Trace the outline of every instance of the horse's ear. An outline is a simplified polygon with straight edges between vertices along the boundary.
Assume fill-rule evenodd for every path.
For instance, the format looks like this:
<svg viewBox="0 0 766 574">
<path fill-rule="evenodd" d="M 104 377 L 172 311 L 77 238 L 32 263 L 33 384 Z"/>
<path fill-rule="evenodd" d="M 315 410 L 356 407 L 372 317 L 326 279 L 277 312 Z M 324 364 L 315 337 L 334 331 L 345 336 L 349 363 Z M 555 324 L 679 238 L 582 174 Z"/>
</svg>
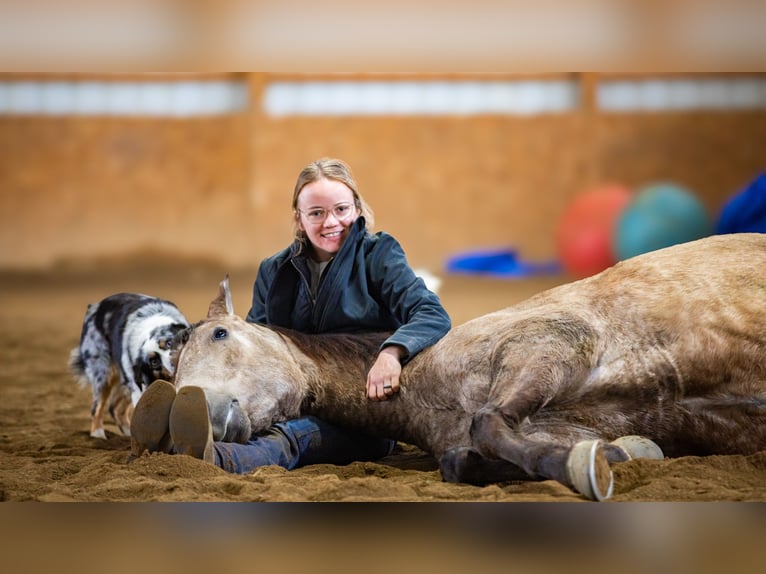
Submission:
<svg viewBox="0 0 766 574">
<path fill-rule="evenodd" d="M 234 311 L 229 284 L 229 277 L 228 273 L 219 284 L 219 294 L 210 304 L 207 317 L 210 318 L 225 315 L 233 315 Z"/>
</svg>

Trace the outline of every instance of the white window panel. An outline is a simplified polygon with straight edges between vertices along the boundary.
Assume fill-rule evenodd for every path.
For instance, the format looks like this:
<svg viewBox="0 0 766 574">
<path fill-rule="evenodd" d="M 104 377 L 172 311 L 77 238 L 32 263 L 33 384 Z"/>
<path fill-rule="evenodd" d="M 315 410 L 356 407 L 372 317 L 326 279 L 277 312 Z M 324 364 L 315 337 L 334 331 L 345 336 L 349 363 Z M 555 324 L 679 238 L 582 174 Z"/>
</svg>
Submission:
<svg viewBox="0 0 766 574">
<path fill-rule="evenodd" d="M 766 108 L 766 77 L 740 77 L 725 78 L 671 79 L 620 80 L 605 80 L 600 83 L 597 90 L 597 99 L 599 108 L 606 111 L 660 111 L 705 109 L 714 110 L 728 110 L 761 109 Z"/>
<path fill-rule="evenodd" d="M 340 116 L 359 115 L 363 116 L 462 115 L 496 114 L 509 115 L 526 115 L 567 112 L 579 105 L 579 87 L 576 81 L 562 80 L 519 80 L 515 81 L 286 81 L 269 83 L 266 88 L 263 103 L 265 112 L 274 117 L 295 116 Z"/>
<path fill-rule="evenodd" d="M 36 81 L 0 81 L 0 115 L 70 115 L 180 117 L 220 115 L 238 112 L 247 108 L 249 95 L 246 81 L 170 81 L 162 82 Z"/>
</svg>

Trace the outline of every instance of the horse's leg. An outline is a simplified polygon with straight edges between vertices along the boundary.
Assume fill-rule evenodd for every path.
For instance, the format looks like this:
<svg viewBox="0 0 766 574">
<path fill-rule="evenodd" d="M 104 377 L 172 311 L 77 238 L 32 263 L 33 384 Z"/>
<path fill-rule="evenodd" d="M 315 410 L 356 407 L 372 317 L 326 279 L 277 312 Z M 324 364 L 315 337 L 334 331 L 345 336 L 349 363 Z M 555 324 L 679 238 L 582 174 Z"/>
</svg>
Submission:
<svg viewBox="0 0 766 574">
<path fill-rule="evenodd" d="M 476 485 L 483 485 L 501 482 L 530 480 L 530 476 L 517 465 L 502 459 L 491 459 L 484 457 L 476 448 L 463 446 L 450 448 L 439 457 L 440 472 L 444 481 L 449 482 L 461 482 Z"/>
<path fill-rule="evenodd" d="M 472 445 L 486 458 L 504 460 L 518 466 L 531 478 L 553 479 L 593 499 L 600 500 L 611 496 L 612 476 L 608 461 L 628 458 L 623 449 L 604 442 L 596 429 L 596 416 L 590 422 L 587 411 L 578 410 L 581 384 L 588 378 L 594 363 L 595 337 L 586 325 L 573 321 L 566 324 L 559 322 L 552 326 L 542 324 L 532 340 L 512 342 L 495 357 L 493 368 L 494 383 L 487 403 L 475 413 L 471 428 Z M 577 421 L 567 420 L 567 411 L 576 411 Z"/>
<path fill-rule="evenodd" d="M 515 464 L 503 459 L 491 459 L 483 456 L 475 447 L 454 447 L 445 451 L 439 459 L 440 469 L 443 479 L 448 482 L 462 482 L 475 485 L 483 485 L 500 482 L 529 480 L 535 478 Z M 663 453 L 656 443 L 644 437 L 632 435 L 623 437 L 602 446 L 606 458 L 609 464 L 638 458 L 660 460 L 664 457 Z"/>
<path fill-rule="evenodd" d="M 510 426 L 497 408 L 485 407 L 475 415 L 472 430 L 472 438 L 477 450 L 487 457 L 503 459 L 518 466 L 532 479 L 553 479 L 592 499 L 599 500 L 610 498 L 612 487 L 612 474 L 609 465 L 610 460 L 627 460 L 627 456 L 619 448 L 600 439 L 591 431 L 578 427 L 575 432 L 565 427 L 557 432 L 545 425 L 539 429 L 533 422 L 527 422 L 521 427 Z"/>
</svg>

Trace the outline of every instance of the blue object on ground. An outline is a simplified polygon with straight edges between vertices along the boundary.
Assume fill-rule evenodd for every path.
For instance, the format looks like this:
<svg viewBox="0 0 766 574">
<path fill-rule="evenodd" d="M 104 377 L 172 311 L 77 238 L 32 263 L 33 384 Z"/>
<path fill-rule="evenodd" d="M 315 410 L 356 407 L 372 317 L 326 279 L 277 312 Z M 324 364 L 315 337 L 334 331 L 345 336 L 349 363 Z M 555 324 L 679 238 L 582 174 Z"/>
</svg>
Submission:
<svg viewBox="0 0 766 574">
<path fill-rule="evenodd" d="M 747 232 L 753 232 L 766 233 L 766 173 L 763 173 L 742 190 L 734 195 L 725 203 L 718 220 L 715 232 L 719 234 L 725 234 Z"/>
<path fill-rule="evenodd" d="M 550 275 L 562 273 L 563 267 L 559 261 L 539 262 L 524 262 L 519 260 L 517 254 L 514 250 L 497 250 L 489 251 L 472 252 L 455 256 L 448 260 L 446 266 L 446 272 L 453 273 L 472 274 L 511 278 L 519 278 L 540 275 Z"/>
</svg>

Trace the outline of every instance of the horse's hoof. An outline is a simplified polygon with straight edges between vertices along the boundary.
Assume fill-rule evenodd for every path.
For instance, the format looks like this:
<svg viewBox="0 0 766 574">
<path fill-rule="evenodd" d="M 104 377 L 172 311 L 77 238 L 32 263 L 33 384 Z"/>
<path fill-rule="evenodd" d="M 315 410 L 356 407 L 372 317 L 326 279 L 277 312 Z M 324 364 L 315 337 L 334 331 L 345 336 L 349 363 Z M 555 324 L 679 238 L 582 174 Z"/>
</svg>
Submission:
<svg viewBox="0 0 766 574">
<path fill-rule="evenodd" d="M 627 435 L 614 440 L 611 444 L 620 447 L 628 455 L 629 459 L 636 459 L 641 458 L 645 459 L 658 460 L 664 459 L 664 455 L 662 450 L 656 443 L 649 439 L 638 435 Z"/>
<path fill-rule="evenodd" d="M 611 497 L 613 489 L 613 476 L 603 449 L 603 443 L 598 440 L 587 440 L 576 443 L 567 458 L 566 467 L 567 476 L 574 490 L 591 500 L 602 501 Z"/>
<path fill-rule="evenodd" d="M 465 460 L 472 449 L 468 447 L 454 447 L 448 450 L 439 458 L 440 471 L 443 481 L 450 483 L 458 483 L 462 481 L 462 473 L 461 469 Z"/>
</svg>

